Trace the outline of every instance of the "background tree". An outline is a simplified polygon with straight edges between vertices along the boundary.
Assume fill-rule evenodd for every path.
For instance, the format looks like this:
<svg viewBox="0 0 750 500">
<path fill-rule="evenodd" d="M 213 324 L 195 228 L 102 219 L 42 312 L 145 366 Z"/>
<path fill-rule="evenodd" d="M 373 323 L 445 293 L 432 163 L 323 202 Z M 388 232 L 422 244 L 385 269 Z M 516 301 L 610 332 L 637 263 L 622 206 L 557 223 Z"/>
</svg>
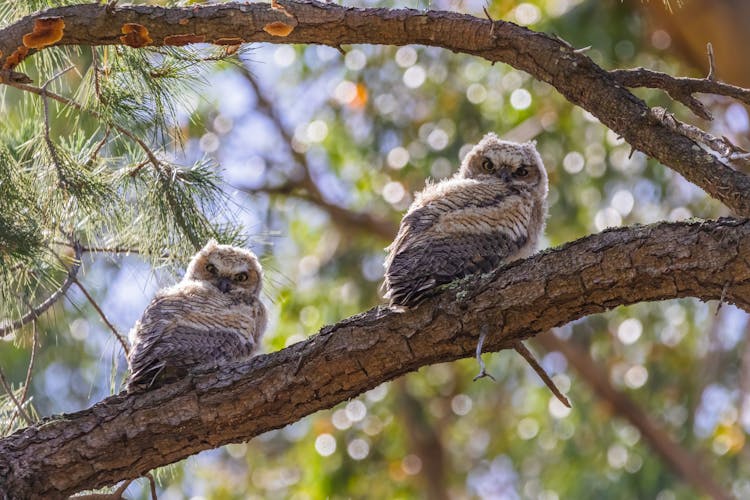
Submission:
<svg viewBox="0 0 750 500">
<path fill-rule="evenodd" d="M 22 18 L 47 4 L 2 2 L 0 48 L 5 65 L 0 190 L 0 288 L 4 339 L 14 340 L 0 350 L 1 381 L 8 389 L 1 422 L 6 433 L 34 423 L 36 416 L 82 409 L 120 389 L 127 345 L 122 338 L 160 285 L 171 283 L 189 255 L 209 237 L 252 246 L 270 270 L 267 292 L 273 318 L 264 345 L 268 353 L 296 343 L 323 327 L 378 304 L 384 246 L 392 239 L 400 215 L 427 178 L 451 175 L 461 154 L 488 129 L 515 140 L 536 139 L 551 177 L 547 246 L 552 247 L 610 227 L 729 214 L 749 215 L 742 152 L 732 146 L 748 134 L 747 110 L 735 100 L 712 96 L 710 138 L 680 126 L 677 119 L 696 122 L 693 114 L 660 91 L 638 91 L 650 106 L 661 105 L 676 114 L 628 126 L 629 92 L 592 77 L 639 88 L 652 75 L 600 72 L 588 59 L 606 69 L 641 66 L 674 74 L 693 73 L 673 56 L 669 31 L 648 31 L 642 13 L 618 2 L 498 2 L 486 14 L 557 35 L 575 47 L 500 23 L 406 13 L 403 33 L 385 14 L 287 3 L 280 10 L 254 5 L 254 32 L 237 6 L 172 10 L 188 22 L 167 21 L 145 7 L 80 6 L 38 24 Z M 582 319 L 538 339 L 543 364 L 575 404 L 571 411 L 559 405 L 517 355 L 484 355 L 498 383 L 471 380 L 477 368 L 473 360 L 436 364 L 254 440 L 205 453 L 171 469 L 159 484 L 163 494 L 243 498 L 247 496 L 508 497 L 556 498 L 589 496 L 677 498 L 698 491 L 718 497 L 749 494 L 744 445 L 750 422 L 747 405 L 746 315 L 738 309 L 687 299 L 637 305 L 583 318 L 615 305 L 688 295 L 729 300 L 746 307 L 748 229 L 739 223 L 660 227 L 612 233 L 543 257 L 561 277 L 576 255 L 635 256 L 638 277 L 621 277 L 604 257 L 600 278 L 632 279 L 639 287 L 590 304 L 568 319 Z M 368 359 L 379 360 L 369 338 L 387 346 L 389 331 L 452 332 L 451 326 L 429 324 L 430 311 L 458 311 L 462 290 L 401 318 L 377 312 L 326 331 L 316 340 L 230 372 L 235 377 L 266 373 L 315 373 L 319 354 L 328 355 L 352 325 L 348 359 L 366 363 L 346 380 L 333 380 L 354 396 L 367 387 Z M 493 306 L 492 313 L 466 314 L 466 334 L 447 336 L 462 352 L 438 351 L 433 362 L 467 356 L 477 341 L 470 325 L 498 313 L 511 319 L 502 334 L 525 337 L 563 317 L 528 319 L 527 303 L 507 305 L 513 285 L 493 304 L 486 291 L 517 276 L 545 277 L 562 296 L 570 283 L 552 280 L 531 263 L 485 281 L 465 307 Z M 170 409 L 191 412 L 191 388 L 179 386 L 138 400 L 116 400 L 102 410 L 156 406 L 152 422 L 169 421 Z M 121 480 L 182 457 L 125 456 L 110 447 L 111 464 L 99 456 L 92 461 Z M 664 292 L 660 275 L 686 284 L 700 266 L 670 266 L 690 248 L 706 248 L 702 261 L 716 280 Z M 674 89 L 695 86 L 748 101 L 747 93 L 705 80 L 681 83 L 662 78 L 672 95 L 705 118 L 707 110 Z M 0 441 L 0 470 L 4 470 L 23 434 Z M 420 35 L 440 21 L 455 30 L 436 42 Z M 567 68 L 578 68 L 564 79 L 548 71 L 543 53 Z M 712 157 L 681 146 L 701 140 L 721 150 Z M 341 31 L 316 28 L 315 15 L 337 17 Z M 478 4 L 429 6 L 485 16 Z M 296 420 L 290 413 L 256 427 L 265 431 Z M 129 495 L 148 497 L 147 481 L 130 486 Z M 612 87 L 612 102 L 586 95 Z M 209 431 L 204 450 L 226 442 Z M 412 347 L 418 354 L 432 347 L 416 336 Z M 222 16 L 231 11 L 246 22 L 239 27 Z M 487 348 L 510 347 L 501 334 Z M 283 43 L 238 46 L 241 39 Z M 88 485 L 114 482 L 90 473 Z M 255 435 L 238 425 L 237 442 Z M 180 46 L 201 36 L 214 44 Z M 632 147 L 662 159 L 668 169 Z M 110 439 L 91 431 L 90 442 Z M 326 45 L 291 45 L 282 42 L 319 42 Z M 349 40 L 387 45 L 346 45 Z"/>
</svg>

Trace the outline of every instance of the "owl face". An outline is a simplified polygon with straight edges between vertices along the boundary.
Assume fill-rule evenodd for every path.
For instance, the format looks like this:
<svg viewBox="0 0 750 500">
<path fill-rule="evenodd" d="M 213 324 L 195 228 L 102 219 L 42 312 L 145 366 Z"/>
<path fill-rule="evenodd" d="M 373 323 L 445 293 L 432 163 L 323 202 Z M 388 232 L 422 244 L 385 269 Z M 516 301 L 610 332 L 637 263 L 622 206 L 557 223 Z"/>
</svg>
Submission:
<svg viewBox="0 0 750 500">
<path fill-rule="evenodd" d="M 182 281 L 191 280 L 206 282 L 214 286 L 223 293 L 258 296 L 261 288 L 262 270 L 257 258 L 251 251 L 227 245 L 219 245 L 215 240 L 211 240 L 203 249 L 194 256 L 189 265 Z"/>
<path fill-rule="evenodd" d="M 541 196 L 546 196 L 547 190 L 547 173 L 533 142 L 528 142 L 522 144 L 501 140 L 493 133 L 488 133 L 469 153 L 463 161 L 458 176 L 465 178 L 473 178 L 478 180 L 489 177 L 495 177 L 510 185 L 538 192 Z"/>
</svg>

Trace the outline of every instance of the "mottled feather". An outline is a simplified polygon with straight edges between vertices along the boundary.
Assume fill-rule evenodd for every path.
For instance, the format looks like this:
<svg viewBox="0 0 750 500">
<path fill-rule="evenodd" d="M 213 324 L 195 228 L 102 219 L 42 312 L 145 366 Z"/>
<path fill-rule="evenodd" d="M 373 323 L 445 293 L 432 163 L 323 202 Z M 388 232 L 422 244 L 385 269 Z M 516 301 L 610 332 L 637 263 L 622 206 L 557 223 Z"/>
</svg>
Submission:
<svg viewBox="0 0 750 500">
<path fill-rule="evenodd" d="M 459 171 L 453 177 L 434 184 L 429 183 L 415 196 L 415 200 L 402 220 L 398 234 L 387 250 L 385 288 L 391 305 L 409 307 L 418 304 L 438 286 L 471 274 L 489 271 L 510 261 L 530 255 L 535 249 L 543 229 L 546 213 L 547 175 L 533 143 L 519 144 L 500 140 L 493 134 L 488 134 L 465 158 Z"/>
<path fill-rule="evenodd" d="M 192 368 L 199 365 L 217 365 L 251 356 L 257 348 L 266 327 L 267 319 L 266 309 L 259 299 L 262 282 L 262 270 L 254 254 L 244 249 L 218 244 L 212 241 L 193 258 L 182 281 L 175 286 L 159 291 L 131 332 L 132 349 L 128 360 L 131 372 L 127 388 L 149 387 L 156 382 L 162 383 L 184 375 Z"/>
</svg>

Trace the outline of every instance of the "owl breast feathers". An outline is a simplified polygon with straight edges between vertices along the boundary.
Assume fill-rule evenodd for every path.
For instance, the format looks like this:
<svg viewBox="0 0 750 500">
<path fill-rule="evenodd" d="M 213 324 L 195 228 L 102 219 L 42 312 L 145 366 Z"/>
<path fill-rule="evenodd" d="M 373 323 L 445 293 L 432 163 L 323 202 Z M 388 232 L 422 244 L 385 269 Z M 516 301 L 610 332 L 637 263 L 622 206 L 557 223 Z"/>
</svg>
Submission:
<svg viewBox="0 0 750 500">
<path fill-rule="evenodd" d="M 128 360 L 131 374 L 127 384 L 129 392 L 139 387 L 149 387 L 157 380 L 163 382 L 184 376 L 189 369 L 198 365 L 215 365 L 251 356 L 256 349 L 266 328 L 267 312 L 259 297 L 262 285 L 262 269 L 255 255 L 248 250 L 227 245 L 220 245 L 212 240 L 192 258 L 184 277 L 178 284 L 158 292 L 130 333 L 132 347 Z"/>
<path fill-rule="evenodd" d="M 543 230 L 547 211 L 546 200 L 548 185 L 546 170 L 533 143 L 520 144 L 501 140 L 490 132 L 465 157 L 458 172 L 452 177 L 434 184 L 428 183 L 423 190 L 415 195 L 415 200 L 403 218 L 396 239 L 388 248 L 384 286 L 391 305 L 407 307 L 417 305 L 437 287 L 473 273 L 486 272 L 511 261 L 529 256 L 534 252 Z"/>
</svg>

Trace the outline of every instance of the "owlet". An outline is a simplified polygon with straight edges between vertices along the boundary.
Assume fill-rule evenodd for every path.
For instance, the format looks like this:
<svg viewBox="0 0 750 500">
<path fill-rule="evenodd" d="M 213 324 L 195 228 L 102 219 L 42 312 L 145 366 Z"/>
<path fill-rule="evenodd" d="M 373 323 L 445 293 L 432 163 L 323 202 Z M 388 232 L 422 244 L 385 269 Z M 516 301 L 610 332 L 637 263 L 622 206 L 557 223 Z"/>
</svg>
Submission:
<svg viewBox="0 0 750 500">
<path fill-rule="evenodd" d="M 220 245 L 213 239 L 193 257 L 182 280 L 176 285 L 159 291 L 129 334 L 132 346 L 128 361 L 131 373 L 128 383 L 128 391 L 184 376 L 190 368 L 200 365 L 215 365 L 251 356 L 256 349 L 266 328 L 267 312 L 260 300 L 262 281 L 262 270 L 259 261 L 251 251 L 228 245 Z"/>
<path fill-rule="evenodd" d="M 521 144 L 500 140 L 494 133 L 488 133 L 465 157 L 458 172 L 452 177 L 434 184 L 429 182 L 422 191 L 415 194 L 415 200 L 402 220 L 396 239 L 388 248 L 384 286 L 391 305 L 409 307 L 418 304 L 438 286 L 473 273 L 486 272 L 511 261 L 529 256 L 534 252 L 544 227 L 547 210 L 546 198 L 548 189 L 547 173 L 533 142 Z"/>
</svg>

